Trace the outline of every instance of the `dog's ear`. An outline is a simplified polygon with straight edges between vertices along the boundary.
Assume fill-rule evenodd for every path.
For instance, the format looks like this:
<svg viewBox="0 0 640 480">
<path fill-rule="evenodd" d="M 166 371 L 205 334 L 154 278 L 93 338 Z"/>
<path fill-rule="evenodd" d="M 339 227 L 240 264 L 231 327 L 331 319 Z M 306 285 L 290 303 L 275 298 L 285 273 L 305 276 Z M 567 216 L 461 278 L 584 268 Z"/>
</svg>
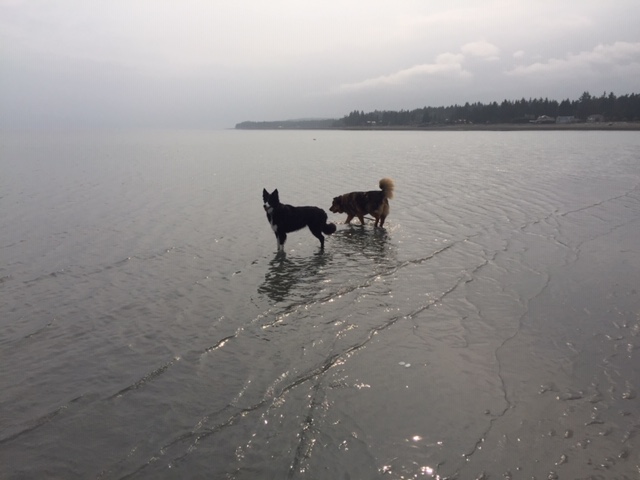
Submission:
<svg viewBox="0 0 640 480">
<path fill-rule="evenodd" d="M 266 203 L 268 201 L 269 195 L 266 189 L 263 188 L 263 201 Z"/>
<path fill-rule="evenodd" d="M 276 204 L 279 203 L 279 194 L 277 189 L 276 189 L 272 192 L 271 197 Z"/>
</svg>

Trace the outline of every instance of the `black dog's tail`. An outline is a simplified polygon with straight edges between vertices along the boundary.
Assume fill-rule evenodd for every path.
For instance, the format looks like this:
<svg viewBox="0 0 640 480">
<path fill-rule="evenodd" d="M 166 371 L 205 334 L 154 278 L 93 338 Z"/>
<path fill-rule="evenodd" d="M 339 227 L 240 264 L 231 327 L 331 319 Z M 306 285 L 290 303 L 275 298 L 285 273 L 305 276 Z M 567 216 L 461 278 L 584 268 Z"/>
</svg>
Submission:
<svg viewBox="0 0 640 480">
<path fill-rule="evenodd" d="M 325 224 L 322 228 L 322 232 L 325 234 L 330 235 L 336 232 L 337 228 L 335 224 L 333 223 L 325 223 Z"/>
</svg>

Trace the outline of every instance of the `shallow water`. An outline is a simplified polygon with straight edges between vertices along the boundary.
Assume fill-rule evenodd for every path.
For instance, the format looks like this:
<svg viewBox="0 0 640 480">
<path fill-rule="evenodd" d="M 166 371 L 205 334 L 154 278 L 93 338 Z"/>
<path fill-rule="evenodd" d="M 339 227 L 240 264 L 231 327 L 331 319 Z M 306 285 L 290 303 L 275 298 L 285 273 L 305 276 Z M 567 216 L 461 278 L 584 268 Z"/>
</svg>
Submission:
<svg viewBox="0 0 640 480">
<path fill-rule="evenodd" d="M 638 354 L 640 343 L 640 137 L 636 132 L 445 132 L 205 131 L 41 134 L 1 134 L 0 139 L 0 286 L 2 310 L 0 340 L 0 478 L 277 478 L 527 478 L 636 478 L 640 470 L 640 420 Z M 345 215 L 328 214 L 338 227 L 323 250 L 307 230 L 289 235 L 284 256 L 276 254 L 276 242 L 262 210 L 261 188 L 279 189 L 282 202 L 330 207 L 332 196 L 354 190 L 375 189 L 382 176 L 394 178 L 397 187 L 385 229 L 343 223 Z"/>
</svg>

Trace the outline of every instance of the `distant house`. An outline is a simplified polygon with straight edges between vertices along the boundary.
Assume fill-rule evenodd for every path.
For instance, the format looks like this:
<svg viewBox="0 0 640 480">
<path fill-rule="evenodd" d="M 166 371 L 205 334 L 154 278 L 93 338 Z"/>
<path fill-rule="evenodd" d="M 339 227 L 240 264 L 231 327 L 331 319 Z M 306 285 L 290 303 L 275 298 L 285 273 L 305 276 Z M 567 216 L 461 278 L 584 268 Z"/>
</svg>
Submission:
<svg viewBox="0 0 640 480">
<path fill-rule="evenodd" d="M 590 115 L 587 119 L 587 122 L 594 123 L 603 122 L 604 120 L 604 116 L 600 114 L 592 114 L 594 115 Z"/>
<path fill-rule="evenodd" d="M 556 123 L 559 124 L 566 124 L 575 123 L 576 121 L 575 116 L 571 115 L 572 116 L 558 116 L 556 119 Z"/>
<path fill-rule="evenodd" d="M 555 118 L 545 115 L 540 116 L 535 120 L 531 120 L 532 123 L 541 124 L 545 124 L 554 123 L 556 122 Z"/>
</svg>

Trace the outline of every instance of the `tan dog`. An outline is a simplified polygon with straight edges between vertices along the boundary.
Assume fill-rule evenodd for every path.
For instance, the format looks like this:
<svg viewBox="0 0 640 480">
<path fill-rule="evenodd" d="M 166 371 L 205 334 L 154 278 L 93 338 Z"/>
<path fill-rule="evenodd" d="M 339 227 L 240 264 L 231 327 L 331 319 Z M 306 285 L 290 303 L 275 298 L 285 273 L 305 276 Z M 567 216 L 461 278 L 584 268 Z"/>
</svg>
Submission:
<svg viewBox="0 0 640 480">
<path fill-rule="evenodd" d="M 352 192 L 334 197 L 330 211 L 334 213 L 347 213 L 346 224 L 350 223 L 355 216 L 364 224 L 364 214 L 371 214 L 375 219 L 375 227 L 379 226 L 383 227 L 385 220 L 389 213 L 389 199 L 393 198 L 394 184 L 392 180 L 388 178 L 382 178 L 379 183 L 380 191 Z"/>
</svg>

